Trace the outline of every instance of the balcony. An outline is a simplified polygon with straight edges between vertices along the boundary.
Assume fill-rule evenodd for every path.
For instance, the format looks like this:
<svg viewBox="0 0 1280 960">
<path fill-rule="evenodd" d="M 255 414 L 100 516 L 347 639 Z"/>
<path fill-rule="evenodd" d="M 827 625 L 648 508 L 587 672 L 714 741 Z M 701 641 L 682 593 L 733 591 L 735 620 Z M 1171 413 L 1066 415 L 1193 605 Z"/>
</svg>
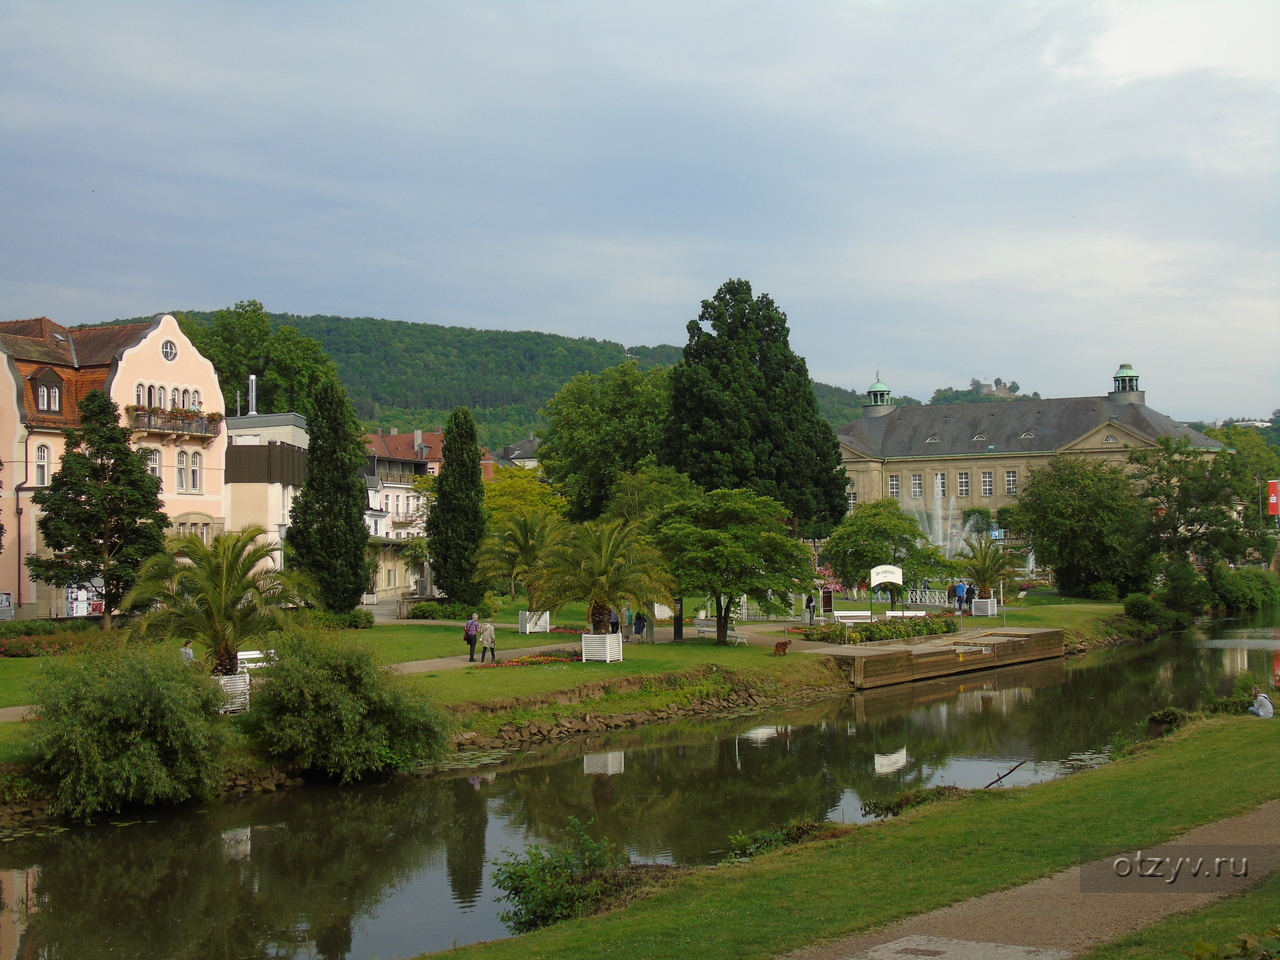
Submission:
<svg viewBox="0 0 1280 960">
<path fill-rule="evenodd" d="M 180 437 L 187 436 L 211 439 L 220 435 L 222 424 L 222 417 L 218 415 L 205 416 L 193 411 L 172 411 L 161 414 L 141 411 L 131 411 L 128 415 L 130 428 L 135 431 L 151 434 L 159 434 L 170 437 Z"/>
</svg>

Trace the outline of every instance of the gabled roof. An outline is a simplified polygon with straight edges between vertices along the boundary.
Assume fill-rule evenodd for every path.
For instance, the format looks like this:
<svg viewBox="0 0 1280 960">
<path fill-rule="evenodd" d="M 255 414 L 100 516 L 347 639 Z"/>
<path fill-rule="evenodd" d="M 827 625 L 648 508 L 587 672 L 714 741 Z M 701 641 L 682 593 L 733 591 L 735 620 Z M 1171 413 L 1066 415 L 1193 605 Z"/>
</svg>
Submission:
<svg viewBox="0 0 1280 960">
<path fill-rule="evenodd" d="M 42 317 L 30 319 L 0 322 L 0 350 L 15 359 L 74 368 L 104 365 L 121 356 L 125 350 L 136 345 L 155 328 L 156 322 L 87 328 L 68 328 Z"/>
<path fill-rule="evenodd" d="M 1100 425 L 1111 422 L 1121 425 L 1130 433 L 1154 443 L 1159 437 L 1187 438 L 1197 448 L 1220 450 L 1224 445 L 1142 404 L 1117 402 L 1107 397 L 1069 398 L 899 407 L 886 415 L 857 420 L 836 431 L 840 441 L 855 452 L 873 459 L 896 459 L 978 455 L 1034 453 L 1047 454 L 1063 449 Z"/>
</svg>

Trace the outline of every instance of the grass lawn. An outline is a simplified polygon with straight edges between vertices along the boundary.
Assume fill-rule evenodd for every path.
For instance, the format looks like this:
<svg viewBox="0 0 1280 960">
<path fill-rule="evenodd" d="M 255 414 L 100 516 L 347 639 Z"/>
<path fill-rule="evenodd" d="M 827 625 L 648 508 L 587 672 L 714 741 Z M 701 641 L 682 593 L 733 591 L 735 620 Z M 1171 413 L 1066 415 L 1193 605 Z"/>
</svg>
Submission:
<svg viewBox="0 0 1280 960">
<path fill-rule="evenodd" d="M 1084 843 L 1121 851 L 1168 840 L 1197 825 L 1244 812 L 1280 794 L 1280 726 L 1237 718 L 1200 722 L 1159 742 L 1151 749 L 1102 768 L 1028 788 L 976 792 L 967 798 L 920 808 L 892 821 L 854 828 L 848 835 L 766 855 L 751 862 L 694 872 L 623 910 L 558 926 L 521 937 L 449 951 L 448 957 L 525 960 L 610 957 L 616 960 L 681 960 L 694 954 L 702 960 L 766 960 L 807 945 L 846 936 L 980 894 L 1029 882 L 1078 863 Z"/>
</svg>

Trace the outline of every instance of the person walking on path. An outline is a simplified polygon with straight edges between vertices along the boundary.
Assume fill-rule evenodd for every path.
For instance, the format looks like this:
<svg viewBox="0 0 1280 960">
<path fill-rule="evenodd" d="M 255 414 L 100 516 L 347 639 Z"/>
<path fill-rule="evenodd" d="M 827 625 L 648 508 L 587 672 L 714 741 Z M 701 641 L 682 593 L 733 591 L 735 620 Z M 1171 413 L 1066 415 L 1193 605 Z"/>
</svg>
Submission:
<svg viewBox="0 0 1280 960">
<path fill-rule="evenodd" d="M 637 611 L 634 616 L 633 627 L 633 636 L 636 642 L 644 642 L 646 638 L 647 622 L 647 617 L 643 611 Z"/>
<path fill-rule="evenodd" d="M 496 634 L 494 624 L 490 616 L 481 627 L 479 633 L 481 648 L 481 655 L 480 662 L 484 664 L 486 652 L 492 662 L 496 663 Z"/>
<path fill-rule="evenodd" d="M 478 613 L 473 613 L 471 617 L 464 627 L 464 640 L 467 644 L 469 648 L 469 658 L 470 662 L 475 662 L 475 655 L 476 645 L 480 628 Z"/>
<path fill-rule="evenodd" d="M 947 603 L 948 607 L 955 605 L 957 597 L 957 590 L 955 582 L 948 585 L 947 594 Z"/>
<path fill-rule="evenodd" d="M 811 593 L 805 597 L 805 609 L 807 614 L 808 624 L 811 628 L 814 624 L 815 618 L 816 603 Z"/>
<path fill-rule="evenodd" d="M 620 620 L 618 612 L 616 609 L 611 609 L 610 614 L 610 634 L 618 634 L 620 631 Z"/>
<path fill-rule="evenodd" d="M 960 582 L 955 585 L 955 592 L 956 608 L 957 612 L 963 615 L 964 611 L 966 594 L 966 587 L 964 582 Z"/>
</svg>

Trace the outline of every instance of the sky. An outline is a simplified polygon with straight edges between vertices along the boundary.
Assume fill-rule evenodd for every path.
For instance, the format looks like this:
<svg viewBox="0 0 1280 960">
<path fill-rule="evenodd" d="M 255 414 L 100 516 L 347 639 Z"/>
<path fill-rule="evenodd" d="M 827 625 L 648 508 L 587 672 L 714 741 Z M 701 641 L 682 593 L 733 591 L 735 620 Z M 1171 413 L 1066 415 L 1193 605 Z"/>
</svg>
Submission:
<svg viewBox="0 0 1280 960">
<path fill-rule="evenodd" d="M 260 300 L 272 312 L 358 316 L 605 339 L 629 345 L 685 344 L 688 324 L 725 280 L 744 277 L 787 312 L 793 346 L 816 380 L 862 391 L 878 376 L 895 392 L 927 400 L 935 388 L 1000 377 L 1047 396 L 1103 395 L 1121 362 L 1135 366 L 1151 407 L 1180 419 L 1263 418 L 1280 406 L 1280 233 L 1277 207 L 1280 5 L 1271 0 L 849 0 L 845 2 L 433 2 L 0 0 L 0 320 L 44 316 L 69 325 Z"/>
</svg>

